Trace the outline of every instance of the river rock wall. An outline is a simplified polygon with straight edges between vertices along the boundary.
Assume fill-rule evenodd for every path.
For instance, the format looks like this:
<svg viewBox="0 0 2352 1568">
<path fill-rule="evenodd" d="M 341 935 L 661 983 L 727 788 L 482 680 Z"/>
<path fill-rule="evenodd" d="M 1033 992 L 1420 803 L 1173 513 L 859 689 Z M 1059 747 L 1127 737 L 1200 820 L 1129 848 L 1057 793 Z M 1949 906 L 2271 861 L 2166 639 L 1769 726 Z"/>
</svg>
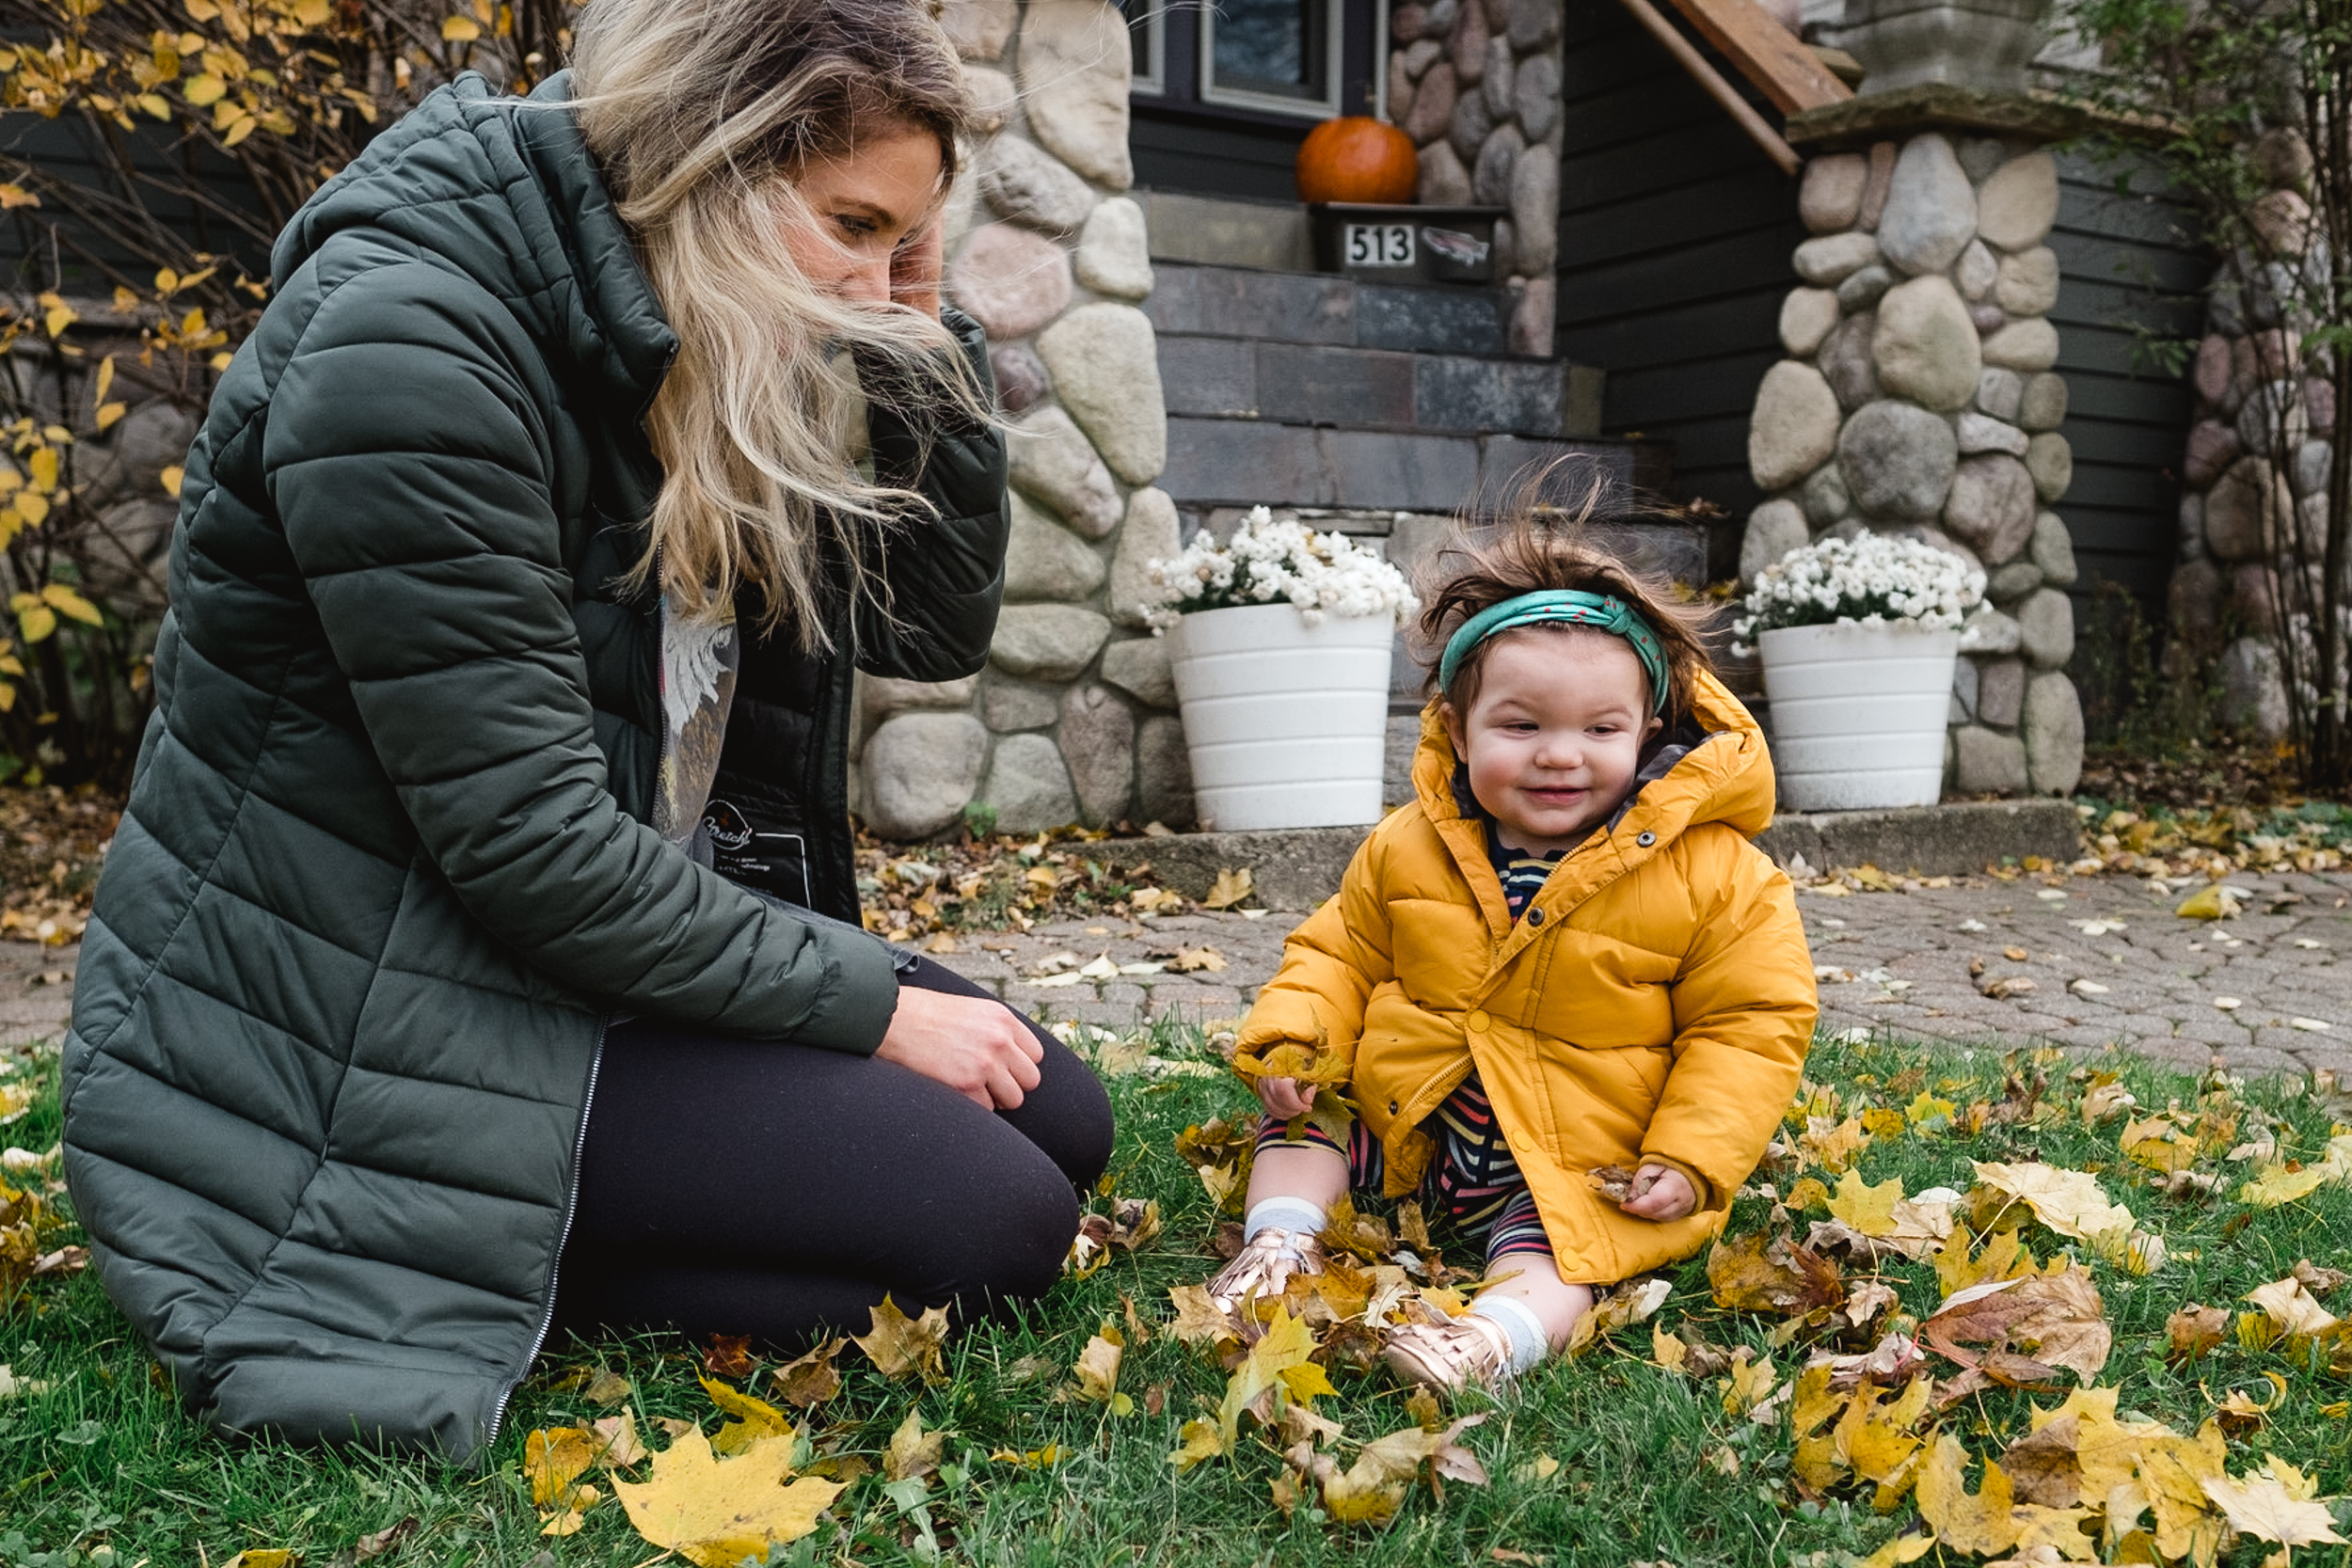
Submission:
<svg viewBox="0 0 2352 1568">
<path fill-rule="evenodd" d="M 919 840 L 973 818 L 1007 831 L 1025 832 L 1074 822 L 1188 825 L 1193 815 L 1188 768 L 1166 651 L 1140 625 L 1146 562 L 1180 549 L 1179 515 L 1169 497 L 1152 485 L 1167 461 L 1166 420 L 1154 331 L 1140 306 L 1154 283 L 1127 146 L 1130 49 L 1124 16 L 1103 0 L 948 0 L 942 18 L 961 55 L 986 132 L 951 199 L 947 293 L 985 327 L 1009 439 L 1012 522 L 1006 600 L 986 670 L 964 680 L 936 685 L 861 678 L 852 805 L 881 837 Z"/>
<path fill-rule="evenodd" d="M 1951 705 L 1950 784 L 1963 793 L 2068 794 L 2080 777 L 2083 745 L 2082 707 L 2065 667 L 2075 648 L 2070 587 L 2077 576 L 2069 532 L 2054 508 L 2071 483 L 2073 458 L 2063 435 L 2067 384 L 2054 369 L 2059 341 L 2048 315 L 2058 295 L 2058 261 L 2045 242 L 2058 214 L 2058 182 L 2052 156 L 2034 146 L 1929 132 L 1813 158 L 1804 171 L 1799 210 L 1810 235 L 1792 257 L 1801 284 L 1787 296 L 1779 322 L 1785 358 L 1769 369 L 1757 392 L 1748 448 L 1754 479 L 1768 498 L 1748 519 L 1740 564 L 1745 579 L 1808 540 L 1868 529 L 1910 533 L 1961 553 L 1987 571 L 1989 602 L 1971 616 L 1971 651 L 1960 659 Z"/>
<path fill-rule="evenodd" d="M 1389 118 L 1414 140 L 1420 160 L 1418 200 L 1423 204 L 1505 206 L 1510 213 L 1496 228 L 1497 275 L 1514 295 L 1508 345 L 1515 354 L 1546 358 L 1553 356 L 1560 163 L 1565 129 L 1561 121 L 1562 0 L 1415 0 L 1392 9 L 1386 90 Z"/>
</svg>

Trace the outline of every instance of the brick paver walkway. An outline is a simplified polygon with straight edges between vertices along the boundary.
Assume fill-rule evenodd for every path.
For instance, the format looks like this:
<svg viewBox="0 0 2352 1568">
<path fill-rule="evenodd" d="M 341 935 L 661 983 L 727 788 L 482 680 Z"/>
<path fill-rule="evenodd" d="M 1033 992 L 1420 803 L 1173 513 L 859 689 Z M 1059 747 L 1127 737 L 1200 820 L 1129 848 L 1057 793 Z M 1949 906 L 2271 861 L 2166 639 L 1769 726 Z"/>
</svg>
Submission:
<svg viewBox="0 0 2352 1568">
<path fill-rule="evenodd" d="M 2158 892 L 2140 879 L 2118 876 L 2037 879 L 1836 897 L 1806 888 L 1798 896 L 1820 974 L 1824 1024 L 2006 1046 L 2041 1042 L 2092 1049 L 2115 1044 L 2196 1069 L 2219 1059 L 2239 1071 L 2328 1069 L 2352 1075 L 2352 875 L 2234 876 L 2246 897 L 2239 916 L 2214 924 L 2179 918 L 2172 910 L 2192 887 Z M 942 960 L 1029 1014 L 1126 1027 L 1146 1017 L 1207 1022 L 1238 1018 L 1279 963 L 1282 941 L 1297 914 L 1198 913 L 1138 920 L 1050 923 L 1026 933 L 966 934 Z M 0 1043 L 62 1033 L 77 950 L 0 942 Z M 1165 966 L 1179 954 L 1212 949 L 1226 967 L 1181 973 Z M 1098 973 L 1058 981 L 1092 963 Z"/>
<path fill-rule="evenodd" d="M 1839 896 L 1802 888 L 1798 897 L 1820 975 L 1823 1025 L 2007 1046 L 2037 1042 L 2094 1049 L 2119 1043 L 2151 1056 L 2201 1069 L 2217 1056 L 2235 1070 L 2352 1069 L 2352 876 L 2291 874 L 2231 879 L 2247 895 L 2238 916 L 2218 923 L 2185 920 L 2172 911 L 2194 886 L 2161 892 L 2132 877 L 2056 878 Z M 1206 912 L 1130 922 L 1054 923 L 1026 933 L 969 937 L 943 960 L 1028 1013 L 1119 1026 L 1170 1013 L 1194 1021 L 1236 1017 L 1279 963 L 1282 939 L 1298 916 L 1273 912 L 1257 919 Z M 1127 973 L 1061 983 L 1048 977 L 1105 958 L 1117 969 L 1205 945 L 1229 964 L 1221 973 Z"/>
</svg>

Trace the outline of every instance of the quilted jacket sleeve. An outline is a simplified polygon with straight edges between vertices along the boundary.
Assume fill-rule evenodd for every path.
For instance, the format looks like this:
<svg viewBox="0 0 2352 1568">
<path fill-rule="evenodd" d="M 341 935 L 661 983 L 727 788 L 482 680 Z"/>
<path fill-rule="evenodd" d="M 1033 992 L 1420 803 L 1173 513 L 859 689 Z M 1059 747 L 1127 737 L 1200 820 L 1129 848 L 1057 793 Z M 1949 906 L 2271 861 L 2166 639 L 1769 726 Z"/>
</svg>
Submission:
<svg viewBox="0 0 2352 1568">
<path fill-rule="evenodd" d="M 1703 846 L 1682 841 L 1693 860 L 1687 876 L 1695 902 L 1696 935 L 1673 990 L 1675 1025 L 1674 1062 L 1642 1149 L 1705 1180 L 1701 1207 L 1720 1208 L 1753 1172 L 1797 1086 L 1819 1009 L 1811 963 L 1790 883 L 1768 859 L 1727 828 L 1709 828 Z"/>
<path fill-rule="evenodd" d="M 466 907 L 494 935 L 557 980 L 621 1003 L 735 1033 L 866 1053 L 878 1046 L 898 1000 L 888 949 L 854 928 L 802 921 L 694 864 L 620 810 L 605 786 L 551 488 L 554 464 L 540 401 L 548 396 L 537 351 L 501 305 L 446 269 L 420 261 L 368 267 L 323 299 L 273 388 L 261 454 L 264 484 L 366 731 L 426 851 Z"/>
<path fill-rule="evenodd" d="M 893 531 L 882 545 L 881 570 L 890 594 L 888 615 L 865 597 L 858 600 L 858 666 L 869 673 L 927 681 L 952 680 L 976 673 L 986 663 L 1002 594 L 1009 521 L 1006 494 L 1008 462 L 1003 433 L 989 421 L 973 420 L 951 404 L 916 399 L 911 410 L 892 406 L 895 400 L 879 399 L 869 405 L 868 436 L 880 480 L 916 488 L 939 508 L 939 515 Z M 956 335 L 986 405 L 993 405 L 993 382 L 984 336 L 977 323 L 950 309 L 942 317 Z M 885 372 L 863 360 L 860 373 L 875 386 Z"/>
<path fill-rule="evenodd" d="M 1274 979 L 1262 989 L 1239 1033 L 1239 1050 L 1254 1053 L 1285 1041 L 1318 1047 L 1340 1055 L 1352 1068 L 1369 998 L 1375 988 L 1394 976 L 1390 915 L 1378 871 L 1383 841 L 1377 832 L 1353 857 L 1340 890 L 1286 939 L 1282 963 Z"/>
</svg>

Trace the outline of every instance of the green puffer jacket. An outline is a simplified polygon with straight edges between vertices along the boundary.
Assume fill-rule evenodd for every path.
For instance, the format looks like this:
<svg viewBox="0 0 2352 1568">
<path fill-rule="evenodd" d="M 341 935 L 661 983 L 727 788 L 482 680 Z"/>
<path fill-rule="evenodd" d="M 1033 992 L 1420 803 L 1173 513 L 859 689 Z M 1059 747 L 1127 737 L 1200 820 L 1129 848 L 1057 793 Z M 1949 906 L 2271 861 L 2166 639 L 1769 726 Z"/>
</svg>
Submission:
<svg viewBox="0 0 2352 1568">
<path fill-rule="evenodd" d="M 103 1282 L 201 1417 L 230 1430 L 427 1446 L 468 1459 L 488 1443 L 546 1332 L 604 1020 L 620 1009 L 866 1053 L 877 1047 L 897 1001 L 892 950 L 869 935 L 780 908 L 678 852 L 646 826 L 661 743 L 657 601 L 619 587 L 660 476 L 639 421 L 676 347 L 555 79 L 521 109 L 470 76 L 431 97 L 308 203 L 278 245 L 274 303 L 222 380 L 187 465 L 151 721 L 85 940 L 63 1068 L 66 1171 Z M 864 669 L 930 681 L 966 675 L 983 663 L 1001 590 L 1007 527 L 1001 436 L 944 420 L 930 443 L 877 415 L 869 434 L 878 467 L 901 468 L 942 510 L 879 549 L 896 620 L 862 616 L 854 644 Z M 850 672 L 846 659 L 802 659 L 783 638 L 746 648 L 723 775 L 760 797 L 739 827 L 793 849 L 776 882 L 803 903 L 855 920 L 844 790 Z M 951 318 L 984 376 L 977 329 Z"/>
</svg>

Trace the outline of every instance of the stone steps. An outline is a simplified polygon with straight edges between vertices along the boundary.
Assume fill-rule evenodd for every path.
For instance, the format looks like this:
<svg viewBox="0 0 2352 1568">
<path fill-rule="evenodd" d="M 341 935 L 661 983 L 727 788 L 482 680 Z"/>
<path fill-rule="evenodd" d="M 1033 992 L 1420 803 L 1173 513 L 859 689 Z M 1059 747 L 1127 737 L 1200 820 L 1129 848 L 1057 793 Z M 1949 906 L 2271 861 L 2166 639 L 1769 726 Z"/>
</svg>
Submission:
<svg viewBox="0 0 2352 1568">
<path fill-rule="evenodd" d="M 1328 274 L 1159 261 L 1147 312 L 1154 323 L 1168 423 L 1168 466 L 1159 483 L 1188 512 L 1242 504 L 1452 513 L 1478 496 L 1499 499 L 1520 471 L 1558 456 L 1583 456 L 1619 488 L 1663 489 L 1670 475 L 1665 445 L 1597 439 L 1603 376 L 1595 369 L 1509 356 L 1505 346 L 1511 296 L 1502 288 L 1369 284 Z"/>
</svg>

